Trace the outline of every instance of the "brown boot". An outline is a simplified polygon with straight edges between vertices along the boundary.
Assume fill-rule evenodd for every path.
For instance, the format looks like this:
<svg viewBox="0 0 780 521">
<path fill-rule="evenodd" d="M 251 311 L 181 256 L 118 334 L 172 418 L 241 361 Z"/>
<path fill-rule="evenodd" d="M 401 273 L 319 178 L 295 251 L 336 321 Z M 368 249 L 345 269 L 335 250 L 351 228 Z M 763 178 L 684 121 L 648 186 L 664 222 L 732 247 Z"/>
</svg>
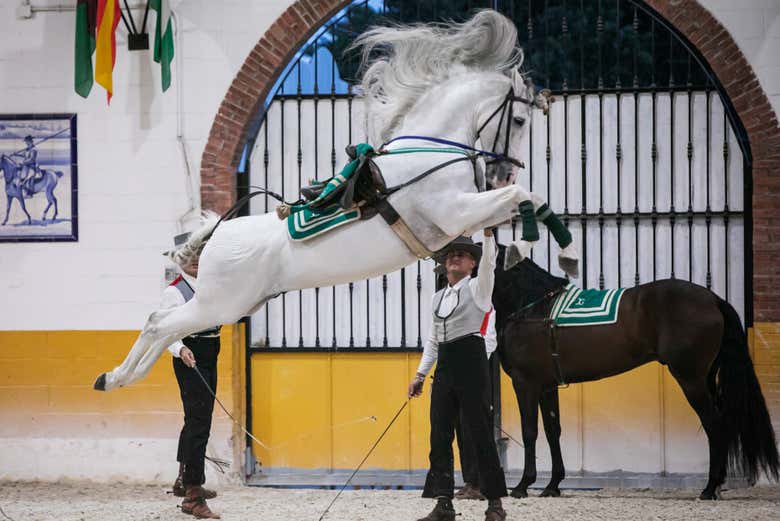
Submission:
<svg viewBox="0 0 780 521">
<path fill-rule="evenodd" d="M 200 486 L 192 486 L 187 487 L 186 496 L 181 505 L 181 509 L 183 513 L 189 514 L 199 519 L 220 519 L 219 515 L 211 511 L 211 510 L 206 502 L 205 492 L 207 491 Z"/>
<path fill-rule="evenodd" d="M 417 521 L 455 521 L 456 513 L 452 505 L 451 499 L 440 499 L 437 503 L 435 507 L 426 517 L 418 519 Z"/>
<path fill-rule="evenodd" d="M 184 465 L 183 463 L 180 463 L 179 469 L 179 473 L 174 483 L 172 488 L 172 492 L 175 497 L 186 497 L 186 488 L 183 483 Z M 203 488 L 204 496 L 202 496 L 206 499 L 212 499 L 217 497 L 217 492 L 213 490 L 209 489 Z"/>
<path fill-rule="evenodd" d="M 482 494 L 478 487 L 470 483 L 466 483 L 463 488 L 459 489 L 454 495 L 454 499 L 477 500 L 486 500 L 485 496 Z"/>
<path fill-rule="evenodd" d="M 183 476 L 184 464 L 180 462 L 179 467 L 179 472 L 177 477 L 174 483 L 172 488 L 172 492 L 175 497 L 186 497 L 186 490 L 183 484 Z"/>
</svg>

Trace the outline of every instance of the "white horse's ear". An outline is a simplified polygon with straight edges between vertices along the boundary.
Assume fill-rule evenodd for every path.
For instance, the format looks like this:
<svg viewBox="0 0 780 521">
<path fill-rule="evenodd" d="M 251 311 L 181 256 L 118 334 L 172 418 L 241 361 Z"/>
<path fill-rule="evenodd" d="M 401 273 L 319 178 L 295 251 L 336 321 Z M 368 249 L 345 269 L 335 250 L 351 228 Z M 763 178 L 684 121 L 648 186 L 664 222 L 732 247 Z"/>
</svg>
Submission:
<svg viewBox="0 0 780 521">
<path fill-rule="evenodd" d="M 511 75 L 512 85 L 514 89 L 516 94 L 523 92 L 528 86 L 525 79 L 519 69 L 520 68 L 513 68 Z"/>
</svg>

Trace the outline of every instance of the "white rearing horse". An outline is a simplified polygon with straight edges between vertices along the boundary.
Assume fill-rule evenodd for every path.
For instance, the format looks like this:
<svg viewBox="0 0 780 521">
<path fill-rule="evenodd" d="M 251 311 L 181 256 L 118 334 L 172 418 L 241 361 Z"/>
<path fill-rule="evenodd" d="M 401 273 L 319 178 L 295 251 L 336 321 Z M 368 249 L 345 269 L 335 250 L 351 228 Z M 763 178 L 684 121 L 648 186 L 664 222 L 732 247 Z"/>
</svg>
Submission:
<svg viewBox="0 0 780 521">
<path fill-rule="evenodd" d="M 501 156 L 519 145 L 523 119 L 528 119 L 532 106 L 545 104 L 523 80 L 517 69 L 522 59 L 513 22 L 494 11 L 485 10 L 463 24 L 401 26 L 372 29 L 360 37 L 355 45 L 363 47 L 365 57 L 378 47 L 386 52 L 366 70 L 362 83 L 369 135 L 376 144 L 400 135 L 432 136 L 474 147 L 479 139 Z M 281 292 L 338 284 L 374 277 L 403 268 L 418 259 L 381 218 L 357 221 L 302 243 L 289 240 L 286 224 L 274 213 L 226 220 L 217 227 L 201 252 L 195 297 L 182 306 L 153 312 L 123 363 L 114 369 L 99 376 L 94 388 L 107 391 L 142 379 L 170 343 L 200 330 L 235 321 L 255 311 Z M 467 160 L 441 169 L 390 196 L 389 201 L 423 246 L 434 252 L 454 239 L 507 221 L 517 214 L 520 203 L 531 201 L 536 210 L 545 202 L 516 184 L 484 192 L 475 183 L 475 167 Z M 399 185 L 454 157 L 450 153 L 379 155 L 374 158 L 389 186 Z M 197 251 L 216 221 L 209 218 L 184 248 Z M 406 140 L 392 143 L 386 149 L 407 146 L 431 146 L 431 142 Z M 578 257 L 572 244 L 561 253 L 571 260 Z M 495 180 L 498 165 L 487 165 L 486 176 Z M 531 245 L 521 240 L 517 245 L 522 253 L 529 253 Z M 502 103 L 501 117 L 496 116 Z"/>
</svg>

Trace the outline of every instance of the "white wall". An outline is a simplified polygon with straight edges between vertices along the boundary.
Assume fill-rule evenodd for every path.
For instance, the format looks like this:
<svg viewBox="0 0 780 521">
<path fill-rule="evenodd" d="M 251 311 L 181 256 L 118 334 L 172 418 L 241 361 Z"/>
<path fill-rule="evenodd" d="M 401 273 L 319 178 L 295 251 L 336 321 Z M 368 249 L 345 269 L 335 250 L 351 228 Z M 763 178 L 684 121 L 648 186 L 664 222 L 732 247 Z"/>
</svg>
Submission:
<svg viewBox="0 0 780 521">
<path fill-rule="evenodd" d="M 724 26 L 730 33 L 754 70 L 761 85 L 769 98 L 776 115 L 780 114 L 780 59 L 777 54 L 777 50 L 780 45 L 780 0 L 742 0 L 738 2 L 733 0 L 699 0 Z"/>
<path fill-rule="evenodd" d="M 128 52 L 125 29 L 119 24 L 114 98 L 110 107 L 106 106 L 104 94 L 97 84 L 87 101 L 73 93 L 73 68 L 74 12 L 36 12 L 31 20 L 18 20 L 14 13 L 19 2 L 10 0 L 0 5 L 0 113 L 71 112 L 78 114 L 79 154 L 79 239 L 78 243 L 40 244 L 0 243 L 0 329 L 136 329 L 155 305 L 163 283 L 164 259 L 158 254 L 169 246 L 171 236 L 179 231 L 179 219 L 190 207 L 184 158 L 177 137 L 177 108 L 181 106 L 181 130 L 197 203 L 200 157 L 215 113 L 226 90 L 251 47 L 291 1 L 262 0 L 184 0 L 173 4 L 179 24 L 173 84 L 167 94 L 160 91 L 159 70 L 148 52 Z M 728 28 L 752 64 L 776 111 L 780 108 L 780 64 L 774 52 L 780 42 L 780 4 L 775 0 L 746 0 L 738 5 L 728 0 L 703 0 L 703 4 Z M 63 4 L 58 0 L 35 0 L 33 6 Z M 150 14 L 149 26 L 153 28 L 154 14 Z"/>
<path fill-rule="evenodd" d="M 0 243 L 0 330 L 139 329 L 157 303 L 164 283 L 165 259 L 159 254 L 170 245 L 172 236 L 179 231 L 179 219 L 190 207 L 184 157 L 177 138 L 178 116 L 197 205 L 200 159 L 213 118 L 227 89 L 251 48 L 288 3 L 269 0 L 186 0 L 173 3 L 180 33 L 176 43 L 173 84 L 166 94 L 161 93 L 159 66 L 152 61 L 151 51 L 131 52 L 127 49 L 126 32 L 121 22 L 117 31 L 117 55 L 114 76 L 114 96 L 110 107 L 106 105 L 105 92 L 96 84 L 87 101 L 75 94 L 73 87 L 75 12 L 36 12 L 31 19 L 17 20 L 15 10 L 22 0 L 8 0 L 0 3 L 0 114 L 68 112 L 78 114 L 79 241 L 74 243 Z M 75 0 L 33 0 L 33 6 L 75 5 Z M 150 11 L 148 26 L 153 33 L 155 14 Z M 136 10 L 136 21 L 144 13 Z"/>
</svg>

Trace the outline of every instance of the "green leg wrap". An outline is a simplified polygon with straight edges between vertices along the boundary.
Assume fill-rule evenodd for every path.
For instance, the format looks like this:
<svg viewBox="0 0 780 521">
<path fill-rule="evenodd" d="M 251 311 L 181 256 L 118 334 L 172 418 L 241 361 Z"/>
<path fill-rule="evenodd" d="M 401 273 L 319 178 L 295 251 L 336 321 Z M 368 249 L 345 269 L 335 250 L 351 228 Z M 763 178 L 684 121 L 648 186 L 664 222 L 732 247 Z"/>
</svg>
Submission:
<svg viewBox="0 0 780 521">
<path fill-rule="evenodd" d="M 519 212 L 522 223 L 522 240 L 530 242 L 538 241 L 540 237 L 533 206 L 533 202 L 529 201 L 523 201 L 519 206 Z"/>
<path fill-rule="evenodd" d="M 549 207 L 546 203 L 540 207 L 536 213 L 537 218 L 542 221 L 552 234 L 557 243 L 561 248 L 565 248 L 572 243 L 572 235 L 560 219 Z"/>
</svg>

